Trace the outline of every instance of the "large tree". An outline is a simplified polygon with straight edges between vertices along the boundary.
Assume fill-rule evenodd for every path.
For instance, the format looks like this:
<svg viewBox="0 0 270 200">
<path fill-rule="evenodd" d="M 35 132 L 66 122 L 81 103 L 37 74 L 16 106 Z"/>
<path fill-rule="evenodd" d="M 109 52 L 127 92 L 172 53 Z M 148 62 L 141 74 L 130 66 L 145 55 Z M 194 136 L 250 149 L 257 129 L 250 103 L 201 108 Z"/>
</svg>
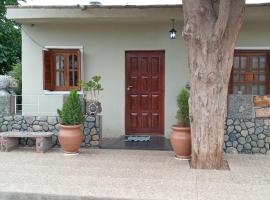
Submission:
<svg viewBox="0 0 270 200">
<path fill-rule="evenodd" d="M 0 0 L 0 74 L 5 74 L 11 70 L 13 65 L 20 61 L 21 55 L 21 38 L 20 27 L 14 22 L 10 20 L 9 20 L 5 17 L 6 13 L 6 7 L 4 6 L 11 5 L 16 5 L 18 4 L 18 0 Z"/>
<path fill-rule="evenodd" d="M 227 112 L 227 97 L 230 75 L 232 67 L 234 50 L 237 38 L 239 32 L 244 18 L 245 0 L 183 0 L 184 22 L 184 29 L 182 33 L 187 45 L 191 87 L 189 105 L 190 103 L 190 112 L 192 139 L 192 159 L 191 164 L 193 168 L 220 169 L 223 165 L 224 122 Z"/>
</svg>

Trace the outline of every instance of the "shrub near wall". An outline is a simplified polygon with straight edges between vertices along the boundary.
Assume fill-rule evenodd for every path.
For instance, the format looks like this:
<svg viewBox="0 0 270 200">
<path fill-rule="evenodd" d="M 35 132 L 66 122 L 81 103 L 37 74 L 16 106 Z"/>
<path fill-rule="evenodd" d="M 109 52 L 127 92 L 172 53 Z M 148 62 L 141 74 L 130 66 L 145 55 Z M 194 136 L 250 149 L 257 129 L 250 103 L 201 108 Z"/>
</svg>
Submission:
<svg viewBox="0 0 270 200">
<path fill-rule="evenodd" d="M 0 129 L 2 132 L 7 131 L 24 131 L 43 132 L 41 131 L 47 132 L 49 131 L 54 133 L 53 138 L 53 146 L 58 146 L 59 145 L 58 141 L 57 136 L 59 129 L 59 118 L 55 116 L 22 116 L 18 115 L 12 116 L 0 116 Z M 84 136 L 84 140 L 81 146 L 84 147 L 99 147 L 99 142 L 101 135 L 101 115 L 96 116 L 98 117 L 86 116 L 86 120 L 83 127 Z M 34 141 L 30 139 L 21 139 L 20 143 L 24 145 L 30 146 L 34 146 Z"/>
</svg>

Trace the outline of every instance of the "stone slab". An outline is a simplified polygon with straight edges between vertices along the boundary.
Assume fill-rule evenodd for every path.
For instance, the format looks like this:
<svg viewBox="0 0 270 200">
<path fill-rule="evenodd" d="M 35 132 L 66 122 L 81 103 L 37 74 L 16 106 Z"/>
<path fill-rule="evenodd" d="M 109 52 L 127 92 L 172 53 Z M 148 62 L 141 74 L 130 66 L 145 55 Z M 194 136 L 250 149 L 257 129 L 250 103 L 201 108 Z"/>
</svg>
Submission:
<svg viewBox="0 0 270 200">
<path fill-rule="evenodd" d="M 0 135 L 2 137 L 10 137 L 21 138 L 28 137 L 32 138 L 39 137 L 50 137 L 54 134 L 51 132 L 14 132 L 10 131 L 8 132 L 1 132 Z"/>
</svg>

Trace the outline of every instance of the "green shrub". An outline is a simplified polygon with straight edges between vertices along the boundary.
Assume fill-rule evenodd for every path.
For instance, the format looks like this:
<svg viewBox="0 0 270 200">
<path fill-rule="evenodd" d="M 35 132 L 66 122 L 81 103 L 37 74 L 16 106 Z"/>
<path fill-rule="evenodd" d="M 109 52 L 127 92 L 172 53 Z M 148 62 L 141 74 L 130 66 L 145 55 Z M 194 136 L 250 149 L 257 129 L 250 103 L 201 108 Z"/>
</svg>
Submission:
<svg viewBox="0 0 270 200">
<path fill-rule="evenodd" d="M 62 110 L 58 109 L 57 111 L 59 115 L 61 122 L 61 124 L 66 125 L 77 125 L 81 124 L 85 121 L 85 117 L 83 112 L 81 103 L 78 93 L 77 95 L 77 91 L 74 90 L 70 92 L 70 94 L 67 99 L 63 105 Z"/>
<path fill-rule="evenodd" d="M 177 103 L 178 107 L 177 116 L 176 116 L 180 125 L 182 125 L 188 127 L 190 126 L 189 111 L 189 106 L 188 102 L 189 98 L 189 91 L 186 89 L 182 89 L 180 93 L 177 97 Z"/>
</svg>

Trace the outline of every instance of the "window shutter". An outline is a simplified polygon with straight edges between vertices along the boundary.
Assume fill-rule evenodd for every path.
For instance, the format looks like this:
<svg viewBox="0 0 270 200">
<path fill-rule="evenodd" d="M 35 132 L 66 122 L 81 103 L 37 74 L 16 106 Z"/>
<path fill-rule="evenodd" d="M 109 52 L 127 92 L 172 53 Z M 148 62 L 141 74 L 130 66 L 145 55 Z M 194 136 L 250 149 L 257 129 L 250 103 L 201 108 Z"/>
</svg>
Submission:
<svg viewBox="0 0 270 200">
<path fill-rule="evenodd" d="M 43 54 L 43 85 L 44 90 L 54 90 L 53 77 L 54 72 L 53 68 L 52 57 L 52 52 L 50 51 L 45 51 L 44 49 Z"/>
</svg>

